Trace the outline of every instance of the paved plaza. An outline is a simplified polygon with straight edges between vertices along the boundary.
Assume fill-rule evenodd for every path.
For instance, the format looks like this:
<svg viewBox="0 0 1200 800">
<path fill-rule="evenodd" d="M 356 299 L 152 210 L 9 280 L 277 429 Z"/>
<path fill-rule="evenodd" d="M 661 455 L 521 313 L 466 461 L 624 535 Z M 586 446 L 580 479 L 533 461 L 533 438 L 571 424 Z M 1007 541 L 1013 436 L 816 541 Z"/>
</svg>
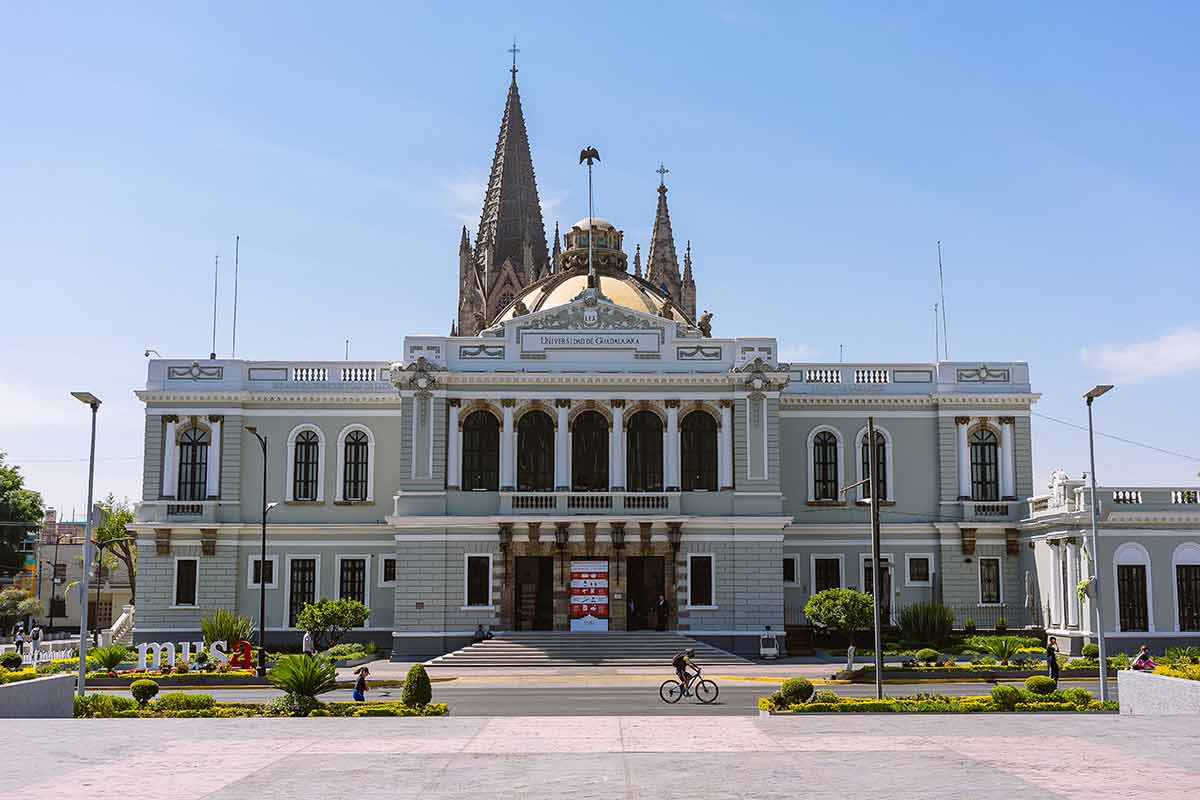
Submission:
<svg viewBox="0 0 1200 800">
<path fill-rule="evenodd" d="M 1029 798 L 1195 798 L 1200 792 L 1200 748 L 1193 719 L 1181 717 L 1132 718 L 1109 715 L 826 715 L 786 718 L 674 717 L 360 718 L 201 720 L 30 720 L 0 729 L 0 742 L 9 764 L 30 765 L 0 773 L 0 794 L 13 797 L 164 798 L 465 798 L 776 798 L 784 796 L 847 798 L 959 797 L 973 800 Z"/>
</svg>

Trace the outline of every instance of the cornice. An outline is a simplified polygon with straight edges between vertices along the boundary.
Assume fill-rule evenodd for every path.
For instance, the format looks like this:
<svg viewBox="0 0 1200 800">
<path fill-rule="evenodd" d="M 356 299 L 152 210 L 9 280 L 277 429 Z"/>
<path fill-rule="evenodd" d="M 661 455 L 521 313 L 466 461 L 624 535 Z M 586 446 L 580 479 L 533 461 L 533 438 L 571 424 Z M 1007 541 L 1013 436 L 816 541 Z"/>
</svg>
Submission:
<svg viewBox="0 0 1200 800">
<path fill-rule="evenodd" d="M 395 392 L 352 393 L 310 392 L 169 392 L 142 390 L 135 390 L 135 396 L 146 404 L 189 403 L 201 403 L 210 404 L 221 403 L 242 405 L 251 404 L 282 405 L 310 405 L 334 403 L 369 405 L 397 404 L 401 396 Z"/>
<path fill-rule="evenodd" d="M 568 385 L 572 386 L 589 385 L 630 385 L 712 386 L 722 388 L 732 388 L 735 380 L 726 372 L 703 374 L 602 373 L 597 374 L 577 373 L 519 373 L 487 372 L 483 373 L 452 373 L 442 376 L 445 386 L 474 386 L 491 384 L 504 385 Z"/>
</svg>

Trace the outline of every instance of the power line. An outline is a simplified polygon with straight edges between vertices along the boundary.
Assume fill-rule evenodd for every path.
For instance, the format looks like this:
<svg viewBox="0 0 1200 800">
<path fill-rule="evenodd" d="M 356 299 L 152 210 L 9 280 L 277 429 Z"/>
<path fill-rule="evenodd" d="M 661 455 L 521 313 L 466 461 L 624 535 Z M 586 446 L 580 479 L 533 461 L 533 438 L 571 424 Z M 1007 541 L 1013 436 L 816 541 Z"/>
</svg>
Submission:
<svg viewBox="0 0 1200 800">
<path fill-rule="evenodd" d="M 18 466 L 22 464 L 43 463 L 68 463 L 89 462 L 88 458 L 39 459 L 7 458 L 6 460 L 12 464 Z M 132 456 L 128 457 L 97 457 L 95 461 L 120 461 L 139 460 L 143 456 Z"/>
<path fill-rule="evenodd" d="M 1168 455 L 1193 461 L 1200 462 L 1200 457 L 1161 448 L 1155 446 L 1099 431 L 1094 431 L 1095 435 Z M 1084 426 L 1036 412 L 1031 411 L 1031 415 L 1086 432 L 1088 428 Z"/>
</svg>

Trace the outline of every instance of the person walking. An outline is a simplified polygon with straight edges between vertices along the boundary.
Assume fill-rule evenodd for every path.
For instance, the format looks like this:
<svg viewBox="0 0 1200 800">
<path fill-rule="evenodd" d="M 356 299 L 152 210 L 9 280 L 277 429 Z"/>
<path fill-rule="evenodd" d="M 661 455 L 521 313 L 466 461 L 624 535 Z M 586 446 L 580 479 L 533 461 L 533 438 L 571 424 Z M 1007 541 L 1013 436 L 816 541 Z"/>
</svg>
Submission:
<svg viewBox="0 0 1200 800">
<path fill-rule="evenodd" d="M 1057 657 L 1059 653 L 1056 638 L 1052 635 L 1048 640 L 1046 650 L 1046 656 L 1048 672 L 1048 676 L 1057 684 L 1059 677 L 1059 669 Z"/>
<path fill-rule="evenodd" d="M 25 633 L 22 626 L 18 625 L 15 630 L 14 640 L 15 646 L 15 652 L 24 657 L 25 641 Z"/>
<path fill-rule="evenodd" d="M 306 655 L 312 656 L 315 655 L 315 643 L 311 632 L 306 630 L 303 636 L 302 643 L 302 652 Z"/>
<path fill-rule="evenodd" d="M 368 667 L 364 665 L 357 668 L 354 672 L 356 677 L 353 695 L 354 702 L 365 702 L 365 694 L 368 690 L 367 678 L 370 673 Z"/>
<path fill-rule="evenodd" d="M 656 630 L 661 631 L 666 631 L 669 618 L 670 607 L 662 594 L 659 594 L 655 605 L 656 623 Z"/>
<path fill-rule="evenodd" d="M 40 647 L 43 637 L 43 633 L 40 625 L 35 624 L 30 633 L 31 654 L 35 662 L 36 662 L 40 654 Z"/>
</svg>

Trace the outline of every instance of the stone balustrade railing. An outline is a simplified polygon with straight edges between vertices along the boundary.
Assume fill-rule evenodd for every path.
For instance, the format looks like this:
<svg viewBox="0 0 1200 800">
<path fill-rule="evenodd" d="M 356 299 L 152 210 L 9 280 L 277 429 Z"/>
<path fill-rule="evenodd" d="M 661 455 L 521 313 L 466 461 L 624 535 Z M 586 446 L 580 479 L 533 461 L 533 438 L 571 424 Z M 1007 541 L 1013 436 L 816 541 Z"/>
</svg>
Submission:
<svg viewBox="0 0 1200 800">
<path fill-rule="evenodd" d="M 1114 511 L 1200 511 L 1200 489 L 1185 487 L 1097 487 L 1097 497 L 1101 516 Z M 1028 499 L 1030 517 L 1067 513 L 1087 512 L 1090 508 L 1092 494 L 1090 485 L 1076 486 L 1058 498 L 1053 495 L 1041 495 Z"/>
<path fill-rule="evenodd" d="M 679 514 L 680 493 L 676 492 L 501 492 L 500 512 L 506 514 L 522 514 L 537 513 L 579 515 L 602 513 L 616 514 L 631 513 Z"/>
</svg>

